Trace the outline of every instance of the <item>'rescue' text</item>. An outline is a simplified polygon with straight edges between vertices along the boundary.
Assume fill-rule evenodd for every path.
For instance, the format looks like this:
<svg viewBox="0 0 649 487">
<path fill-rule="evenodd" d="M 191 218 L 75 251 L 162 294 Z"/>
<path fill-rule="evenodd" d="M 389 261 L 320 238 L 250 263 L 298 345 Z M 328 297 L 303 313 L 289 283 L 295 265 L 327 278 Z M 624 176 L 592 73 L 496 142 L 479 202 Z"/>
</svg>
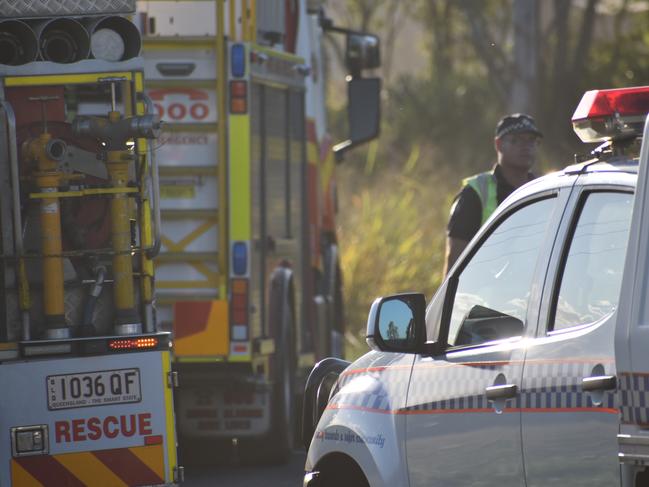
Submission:
<svg viewBox="0 0 649 487">
<path fill-rule="evenodd" d="M 104 418 L 95 417 L 56 421 L 54 426 L 56 443 L 66 443 L 84 441 L 90 440 L 95 441 L 103 438 L 110 439 L 121 437 L 143 436 L 152 434 L 151 417 L 151 413 L 140 413 L 136 414 L 113 416 L 108 416 Z"/>
</svg>

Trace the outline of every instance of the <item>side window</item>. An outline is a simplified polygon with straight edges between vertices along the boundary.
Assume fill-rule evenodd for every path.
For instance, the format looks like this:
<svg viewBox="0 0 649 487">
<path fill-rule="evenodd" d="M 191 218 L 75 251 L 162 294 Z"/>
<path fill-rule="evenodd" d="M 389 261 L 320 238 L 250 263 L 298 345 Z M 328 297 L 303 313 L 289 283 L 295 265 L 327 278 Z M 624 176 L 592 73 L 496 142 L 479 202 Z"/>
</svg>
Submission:
<svg viewBox="0 0 649 487">
<path fill-rule="evenodd" d="M 577 223 L 573 230 L 568 249 L 563 258 L 560 272 L 559 291 L 554 298 L 553 307 L 555 311 L 551 329 L 558 330 L 594 322 L 613 312 L 618 302 L 631 218 L 633 194 L 614 192 L 591 192 L 583 200 Z"/>
<path fill-rule="evenodd" d="M 459 275 L 451 313 L 448 340 L 450 346 L 474 345 L 500 339 L 523 335 L 524 326 L 533 275 L 546 230 L 556 199 L 546 198 L 526 205 L 508 216 L 486 239 Z"/>
</svg>

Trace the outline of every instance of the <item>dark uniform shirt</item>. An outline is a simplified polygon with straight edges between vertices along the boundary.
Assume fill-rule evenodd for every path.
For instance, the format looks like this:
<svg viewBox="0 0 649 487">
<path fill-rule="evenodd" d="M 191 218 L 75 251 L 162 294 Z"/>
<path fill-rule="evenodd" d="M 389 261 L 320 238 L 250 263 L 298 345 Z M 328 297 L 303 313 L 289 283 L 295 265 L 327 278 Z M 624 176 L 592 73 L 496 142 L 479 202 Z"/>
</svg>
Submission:
<svg viewBox="0 0 649 487">
<path fill-rule="evenodd" d="M 475 190 L 467 184 L 456 196 L 453 203 L 449 220 L 447 227 L 447 235 L 452 238 L 460 239 L 468 241 L 475 235 L 481 226 L 482 222 L 482 205 L 479 197 Z M 498 204 L 502 203 L 516 188 L 511 185 L 505 178 L 499 165 L 495 165 L 493 172 L 495 176 L 497 185 L 497 200 Z M 528 176 L 529 180 L 535 179 L 531 172 Z"/>
</svg>

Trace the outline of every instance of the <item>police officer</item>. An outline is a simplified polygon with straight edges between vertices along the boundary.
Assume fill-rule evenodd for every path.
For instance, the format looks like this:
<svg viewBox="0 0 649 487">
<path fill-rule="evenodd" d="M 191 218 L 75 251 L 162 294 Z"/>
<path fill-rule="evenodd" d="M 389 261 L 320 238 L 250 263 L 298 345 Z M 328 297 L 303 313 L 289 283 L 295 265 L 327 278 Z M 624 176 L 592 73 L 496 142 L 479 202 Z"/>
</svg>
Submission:
<svg viewBox="0 0 649 487">
<path fill-rule="evenodd" d="M 496 126 L 494 144 L 497 155 L 497 161 L 492 170 L 466 178 L 463 182 L 463 187 L 456 197 L 453 203 L 447 228 L 446 258 L 444 272 L 445 276 L 471 239 L 500 203 L 516 189 L 535 177 L 530 171 L 537 157 L 537 149 L 542 135 L 531 116 L 519 112 L 503 117 Z"/>
</svg>

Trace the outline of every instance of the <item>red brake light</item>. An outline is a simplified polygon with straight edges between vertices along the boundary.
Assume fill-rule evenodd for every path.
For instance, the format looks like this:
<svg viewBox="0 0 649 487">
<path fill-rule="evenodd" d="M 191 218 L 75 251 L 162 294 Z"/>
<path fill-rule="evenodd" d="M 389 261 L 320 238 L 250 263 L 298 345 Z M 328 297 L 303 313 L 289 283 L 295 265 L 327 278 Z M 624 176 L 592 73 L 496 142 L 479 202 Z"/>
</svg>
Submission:
<svg viewBox="0 0 649 487">
<path fill-rule="evenodd" d="M 230 81 L 230 109 L 231 113 L 238 114 L 245 114 L 247 111 L 247 81 Z"/>
<path fill-rule="evenodd" d="M 236 97 L 243 97 L 247 96 L 247 83 L 244 81 L 232 81 L 230 85 L 231 91 L 231 96 Z"/>
<path fill-rule="evenodd" d="M 595 142 L 613 139 L 617 137 L 626 137 L 640 135 L 641 126 L 647 113 L 649 113 L 649 86 L 589 91 L 584 94 L 572 117 L 573 127 L 578 136 L 585 142 Z"/>
<path fill-rule="evenodd" d="M 124 350 L 145 349 L 149 349 L 157 347 L 158 343 L 158 339 L 153 337 L 148 337 L 146 338 L 133 338 L 115 339 L 108 341 L 109 349 L 114 350 Z"/>
</svg>

